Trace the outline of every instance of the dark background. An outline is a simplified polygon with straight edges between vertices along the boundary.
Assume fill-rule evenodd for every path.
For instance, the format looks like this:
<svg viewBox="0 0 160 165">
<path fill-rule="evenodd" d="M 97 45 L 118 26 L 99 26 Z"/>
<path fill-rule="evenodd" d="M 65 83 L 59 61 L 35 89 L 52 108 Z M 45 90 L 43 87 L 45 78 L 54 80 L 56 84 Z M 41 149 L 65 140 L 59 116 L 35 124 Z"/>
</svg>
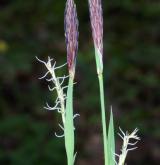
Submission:
<svg viewBox="0 0 160 165">
<path fill-rule="evenodd" d="M 46 80 L 37 80 L 46 71 L 44 66 L 37 62 L 35 56 L 47 61 L 47 56 L 54 57 L 59 65 L 66 62 L 66 54 L 64 38 L 63 21 L 65 1 L 61 0 L 29 0 L 25 1 L 21 0 L 0 0 L 0 165 L 59 165 L 66 164 L 66 158 L 63 139 L 59 139 L 54 136 L 55 131 L 59 133 L 58 123 L 60 122 L 60 115 L 54 112 L 49 112 L 42 108 L 46 101 L 53 102 L 55 98 L 55 94 L 48 92 Z M 109 112 L 111 104 L 113 108 L 115 122 L 117 147 L 117 153 L 120 153 L 121 140 L 117 134 L 119 125 L 124 130 L 132 131 L 136 127 L 140 129 L 139 134 L 141 140 L 138 144 L 138 149 L 129 153 L 127 160 L 127 164 L 132 165 L 158 165 L 160 161 L 160 131 L 159 127 L 160 123 L 160 57 L 160 0 L 107 0 L 103 1 L 104 17 L 104 72 L 106 104 L 106 111 Z M 101 139 L 101 128 L 98 84 L 95 65 L 95 60 L 91 35 L 87 0 L 76 1 L 79 20 L 79 48 L 76 71 L 76 81 L 74 99 L 75 113 L 80 113 L 81 117 L 76 119 L 76 137 L 77 165 L 87 165 L 91 164 L 96 165 L 103 164 L 103 157 Z M 58 72 L 58 75 L 62 75 L 67 72 L 67 67 Z"/>
</svg>

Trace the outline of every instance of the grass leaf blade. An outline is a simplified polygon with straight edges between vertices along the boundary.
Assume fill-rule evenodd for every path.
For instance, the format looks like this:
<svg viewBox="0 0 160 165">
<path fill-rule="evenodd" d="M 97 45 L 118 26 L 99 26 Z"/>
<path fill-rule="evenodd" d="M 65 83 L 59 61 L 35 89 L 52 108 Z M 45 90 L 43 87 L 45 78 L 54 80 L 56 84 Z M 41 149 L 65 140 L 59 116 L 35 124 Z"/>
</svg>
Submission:
<svg viewBox="0 0 160 165">
<path fill-rule="evenodd" d="M 113 116 L 112 109 L 111 107 L 110 118 L 108 132 L 108 151 L 109 165 L 115 165 L 115 140 L 114 131 L 114 127 Z"/>
<path fill-rule="evenodd" d="M 75 160 L 74 155 L 74 132 L 73 115 L 73 78 L 70 78 L 69 81 L 68 89 L 67 93 L 66 110 L 66 118 L 64 130 L 65 136 L 65 148 L 66 146 L 67 157 L 68 165 L 73 165 L 74 163 L 74 158 Z"/>
</svg>

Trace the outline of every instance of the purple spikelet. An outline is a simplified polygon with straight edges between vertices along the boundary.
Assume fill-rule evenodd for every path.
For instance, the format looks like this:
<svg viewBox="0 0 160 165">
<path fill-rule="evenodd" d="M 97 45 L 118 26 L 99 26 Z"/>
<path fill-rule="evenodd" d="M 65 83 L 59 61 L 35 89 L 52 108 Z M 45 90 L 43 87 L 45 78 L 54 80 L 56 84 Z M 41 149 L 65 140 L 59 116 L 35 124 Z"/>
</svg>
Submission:
<svg viewBox="0 0 160 165">
<path fill-rule="evenodd" d="M 65 38 L 66 40 L 67 56 L 67 60 L 69 72 L 70 73 L 74 74 L 75 70 L 76 59 L 78 48 L 78 21 L 77 17 L 76 6 L 73 0 L 67 0 L 66 5 L 64 19 Z"/>
<path fill-rule="evenodd" d="M 94 42 L 95 47 L 100 51 L 101 55 L 103 55 L 103 22 L 102 9 L 102 5 L 101 0 L 88 0 L 89 2 L 90 18 L 92 30 L 92 35 Z"/>
</svg>

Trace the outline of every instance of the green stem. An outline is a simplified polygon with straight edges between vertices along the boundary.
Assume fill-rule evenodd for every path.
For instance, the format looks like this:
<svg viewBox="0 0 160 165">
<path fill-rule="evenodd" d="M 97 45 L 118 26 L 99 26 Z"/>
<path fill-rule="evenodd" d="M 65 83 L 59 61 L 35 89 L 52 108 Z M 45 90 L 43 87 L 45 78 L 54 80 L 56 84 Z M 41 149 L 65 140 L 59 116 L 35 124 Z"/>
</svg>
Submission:
<svg viewBox="0 0 160 165">
<path fill-rule="evenodd" d="M 68 165 L 73 165 L 74 163 L 74 131 L 73 114 L 73 77 L 70 77 L 69 79 L 69 83 L 67 92 L 66 109 L 66 117 L 64 129 L 65 139 L 65 146 L 66 150 L 67 158 Z"/>
<path fill-rule="evenodd" d="M 106 125 L 106 119 L 105 110 L 104 95 L 103 79 L 103 77 L 102 73 L 100 74 L 98 74 L 99 84 L 100 92 L 101 108 L 102 123 L 103 133 L 103 139 L 104 151 L 105 165 L 109 165 L 108 162 L 108 153 L 107 144 L 107 140 Z"/>
</svg>

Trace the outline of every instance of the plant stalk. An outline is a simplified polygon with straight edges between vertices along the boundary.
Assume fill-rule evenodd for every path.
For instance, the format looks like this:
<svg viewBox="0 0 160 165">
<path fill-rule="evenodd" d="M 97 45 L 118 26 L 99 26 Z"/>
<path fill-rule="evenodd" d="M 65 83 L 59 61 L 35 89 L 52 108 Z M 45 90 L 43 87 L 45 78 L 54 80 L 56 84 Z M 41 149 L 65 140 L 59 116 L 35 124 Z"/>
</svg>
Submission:
<svg viewBox="0 0 160 165">
<path fill-rule="evenodd" d="M 106 120 L 105 109 L 104 94 L 104 90 L 103 79 L 103 75 L 101 72 L 99 75 L 98 73 L 99 84 L 100 92 L 101 108 L 102 125 L 103 133 L 103 139 L 104 151 L 105 165 L 109 165 L 108 162 L 108 154 L 107 139 L 106 124 Z"/>
</svg>

